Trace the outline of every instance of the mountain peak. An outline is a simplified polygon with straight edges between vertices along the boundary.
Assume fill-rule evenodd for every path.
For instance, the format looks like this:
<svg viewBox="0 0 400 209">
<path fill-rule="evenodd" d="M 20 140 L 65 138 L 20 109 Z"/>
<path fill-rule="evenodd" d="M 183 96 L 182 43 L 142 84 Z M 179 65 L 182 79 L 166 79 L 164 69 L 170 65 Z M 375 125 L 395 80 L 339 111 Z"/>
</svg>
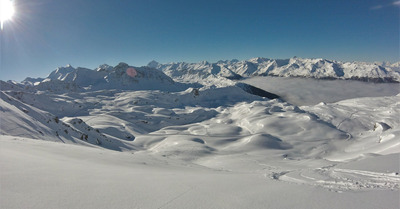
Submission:
<svg viewBox="0 0 400 209">
<path fill-rule="evenodd" d="M 159 64 L 160 66 L 160 63 L 154 60 L 153 60 L 147 64 L 148 67 L 153 68 L 157 68 L 158 66 Z"/>
<path fill-rule="evenodd" d="M 61 80 L 61 78 L 65 76 L 65 75 L 74 71 L 76 69 L 72 67 L 72 66 L 68 64 L 67 66 L 63 67 L 59 67 L 57 68 L 47 76 L 47 78 L 52 79 L 57 79 Z"/>
<path fill-rule="evenodd" d="M 107 64 L 103 64 L 101 65 L 97 68 L 95 70 L 99 72 L 106 71 L 108 72 L 112 70 L 113 68 L 113 67 Z"/>
</svg>

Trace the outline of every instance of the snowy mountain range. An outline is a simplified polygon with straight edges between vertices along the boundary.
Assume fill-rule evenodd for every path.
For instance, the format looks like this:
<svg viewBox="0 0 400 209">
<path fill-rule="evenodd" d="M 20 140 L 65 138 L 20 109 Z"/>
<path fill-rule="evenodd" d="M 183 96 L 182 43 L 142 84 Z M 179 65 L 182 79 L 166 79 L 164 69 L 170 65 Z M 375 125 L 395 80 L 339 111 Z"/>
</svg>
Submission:
<svg viewBox="0 0 400 209">
<path fill-rule="evenodd" d="M 183 62 L 177 63 L 161 64 L 154 61 L 150 62 L 148 66 L 162 71 L 167 75 L 177 80 L 184 82 L 189 82 L 195 79 L 200 82 L 205 83 L 203 80 L 211 80 L 216 77 L 221 77 L 229 79 L 237 79 L 258 76 L 300 77 L 322 79 L 335 79 L 356 80 L 378 82 L 400 82 L 400 72 L 398 67 L 399 63 L 390 64 L 386 63 L 345 62 L 334 61 L 323 59 L 304 59 L 300 58 L 282 59 L 252 58 L 254 59 L 242 61 L 235 60 L 225 61 L 219 61 L 216 63 L 203 62 L 197 63 L 187 63 Z"/>
<path fill-rule="evenodd" d="M 235 85 L 236 81 L 241 79 L 258 76 L 291 77 L 298 77 L 320 79 L 326 79 L 357 80 L 371 82 L 387 82 L 400 83 L 400 63 L 376 63 L 354 62 L 341 62 L 322 59 L 304 59 L 300 58 L 282 59 L 252 58 L 254 59 L 242 61 L 234 60 L 211 63 L 205 61 L 198 63 L 184 63 L 186 62 L 162 64 L 155 61 L 150 62 L 147 66 L 141 67 L 133 67 L 125 63 L 121 63 L 114 67 L 104 64 L 93 70 L 81 67 L 75 68 L 69 65 L 65 67 L 60 67 L 52 72 L 45 78 L 27 78 L 20 83 L 8 81 L 8 83 L 19 86 L 22 88 L 36 90 L 49 90 L 54 92 L 73 91 L 88 91 L 107 89 L 136 90 L 152 90 L 161 89 L 169 91 L 180 91 L 188 88 L 188 83 L 192 87 L 199 87 L 200 85 L 222 87 Z M 131 76 L 126 73 L 128 68 L 135 70 L 135 76 Z"/>
</svg>

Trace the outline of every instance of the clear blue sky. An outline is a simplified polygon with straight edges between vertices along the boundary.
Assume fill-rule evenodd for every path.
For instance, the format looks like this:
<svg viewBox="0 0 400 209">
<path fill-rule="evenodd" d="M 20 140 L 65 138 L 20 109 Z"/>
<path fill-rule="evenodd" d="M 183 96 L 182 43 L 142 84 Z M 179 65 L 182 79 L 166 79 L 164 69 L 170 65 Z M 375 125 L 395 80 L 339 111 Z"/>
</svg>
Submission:
<svg viewBox="0 0 400 209">
<path fill-rule="evenodd" d="M 237 0 L 99 0 L 13 0 L 16 7 L 16 13 L 12 21 L 6 22 L 1 33 L 1 59 L 0 80 L 22 80 L 26 77 L 44 77 L 57 67 L 69 64 L 75 67 L 86 67 L 92 69 L 103 63 L 114 65 L 122 61 L 134 66 L 142 66 L 153 60 L 163 63 L 184 61 L 195 62 L 205 60 L 213 62 L 223 59 L 248 59 L 253 57 L 288 58 L 295 56 L 307 58 L 323 58 L 344 61 L 399 61 L 399 14 L 400 2 L 392 0 Z"/>
</svg>

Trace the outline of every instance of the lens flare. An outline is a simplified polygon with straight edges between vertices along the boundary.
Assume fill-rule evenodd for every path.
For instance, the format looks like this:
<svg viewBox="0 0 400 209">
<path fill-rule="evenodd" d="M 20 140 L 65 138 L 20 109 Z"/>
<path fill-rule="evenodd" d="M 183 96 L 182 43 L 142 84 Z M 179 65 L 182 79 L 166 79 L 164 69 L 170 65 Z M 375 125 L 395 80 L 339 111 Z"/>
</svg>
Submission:
<svg viewBox="0 0 400 209">
<path fill-rule="evenodd" d="M 137 72 L 134 68 L 130 67 L 128 68 L 127 68 L 126 72 L 128 76 L 132 77 L 132 78 L 136 77 L 137 73 Z"/>
<path fill-rule="evenodd" d="M 0 0 L 0 15 L 1 29 L 2 31 L 4 22 L 10 19 L 11 19 L 15 12 L 13 2 L 9 0 Z"/>
</svg>

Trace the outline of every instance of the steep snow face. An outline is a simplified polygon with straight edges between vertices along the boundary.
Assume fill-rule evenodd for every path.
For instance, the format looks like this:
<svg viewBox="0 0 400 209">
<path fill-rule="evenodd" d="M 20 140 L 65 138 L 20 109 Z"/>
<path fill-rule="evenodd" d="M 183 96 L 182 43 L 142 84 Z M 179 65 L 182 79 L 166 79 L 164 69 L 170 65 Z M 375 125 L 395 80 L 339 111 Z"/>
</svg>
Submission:
<svg viewBox="0 0 400 209">
<path fill-rule="evenodd" d="M 230 82 L 222 78 L 237 79 L 242 77 L 261 76 L 299 77 L 323 79 L 346 79 L 367 81 L 380 82 L 400 82 L 400 74 L 397 69 L 398 64 L 353 62 L 341 62 L 322 59 L 310 59 L 294 58 L 283 60 L 278 59 L 256 58 L 244 61 L 220 61 L 216 63 L 201 62 L 199 63 L 177 63 L 161 64 L 154 62 L 149 63 L 149 66 L 154 67 L 162 71 L 174 79 L 184 82 L 189 82 L 194 79 L 204 84 L 216 77 L 222 79 L 224 84 Z"/>
<path fill-rule="evenodd" d="M 54 80 L 63 80 L 63 78 L 74 71 L 75 71 L 75 67 L 74 69 L 71 65 L 67 65 L 66 67 L 59 67 L 48 75 L 47 78 Z"/>
</svg>

